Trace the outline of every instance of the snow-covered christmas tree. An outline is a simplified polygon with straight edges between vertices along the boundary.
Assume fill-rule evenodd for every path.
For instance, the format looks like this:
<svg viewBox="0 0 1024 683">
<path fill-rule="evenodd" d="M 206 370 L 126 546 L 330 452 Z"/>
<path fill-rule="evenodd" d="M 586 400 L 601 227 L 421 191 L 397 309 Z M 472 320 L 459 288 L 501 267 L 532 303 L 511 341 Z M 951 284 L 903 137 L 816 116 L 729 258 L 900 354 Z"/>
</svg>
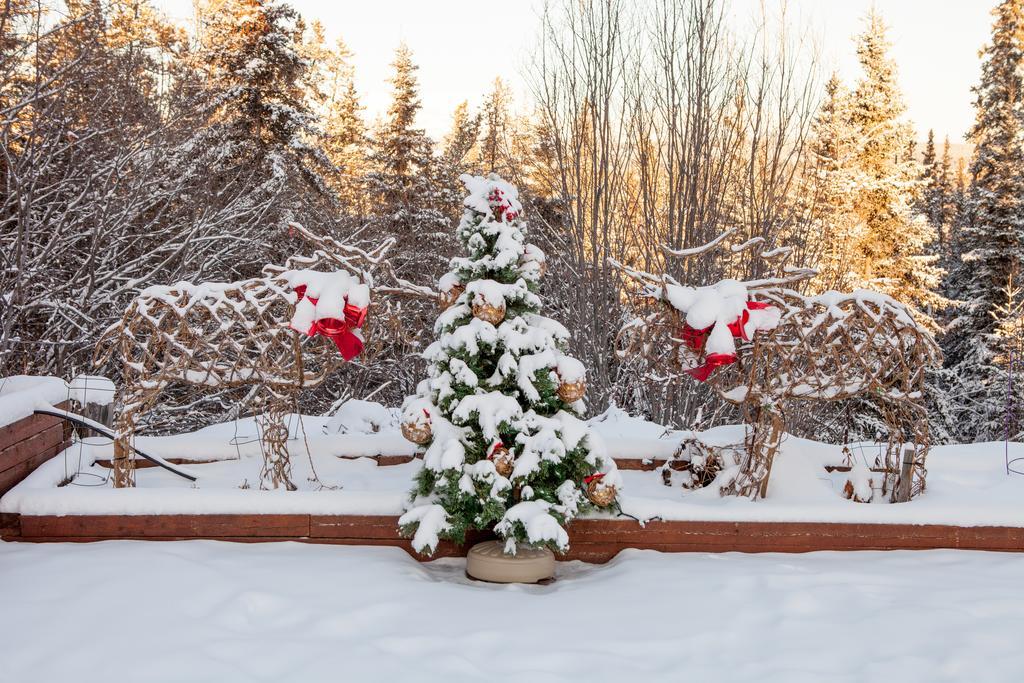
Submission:
<svg viewBox="0 0 1024 683">
<path fill-rule="evenodd" d="M 452 259 L 450 271 L 441 279 L 440 287 L 450 305 L 435 321 L 436 341 L 425 351 L 429 376 L 403 405 L 403 430 L 407 437 L 426 446 L 424 466 L 418 475 L 411 508 L 399 520 L 403 533 L 412 536 L 415 551 L 431 555 L 442 538 L 462 543 L 468 529 L 493 530 L 505 541 L 505 553 L 515 553 L 518 543 L 561 551 L 568 549 L 567 523 L 589 507 L 614 508 L 621 482 L 613 460 L 579 415 L 583 408 L 584 366 L 563 351 L 570 333 L 561 324 L 540 314 L 541 301 L 537 293 L 545 265 L 543 252 L 527 242 L 516 188 L 493 174 L 486 177 L 462 175 L 468 194 L 457 236 L 469 255 Z"/>
</svg>

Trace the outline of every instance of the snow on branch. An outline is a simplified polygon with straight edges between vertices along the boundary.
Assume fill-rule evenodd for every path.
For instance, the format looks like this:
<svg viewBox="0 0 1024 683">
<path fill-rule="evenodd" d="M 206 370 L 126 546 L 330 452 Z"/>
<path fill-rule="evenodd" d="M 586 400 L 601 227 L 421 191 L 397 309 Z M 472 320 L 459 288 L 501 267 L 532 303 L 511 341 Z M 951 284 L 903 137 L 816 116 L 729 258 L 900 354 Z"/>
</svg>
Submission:
<svg viewBox="0 0 1024 683">
<path fill-rule="evenodd" d="M 661 249 L 666 253 L 677 257 L 687 258 L 703 254 L 712 250 L 738 231 L 738 228 L 731 228 L 706 244 L 695 247 L 682 249 L 673 249 L 664 244 Z"/>
</svg>

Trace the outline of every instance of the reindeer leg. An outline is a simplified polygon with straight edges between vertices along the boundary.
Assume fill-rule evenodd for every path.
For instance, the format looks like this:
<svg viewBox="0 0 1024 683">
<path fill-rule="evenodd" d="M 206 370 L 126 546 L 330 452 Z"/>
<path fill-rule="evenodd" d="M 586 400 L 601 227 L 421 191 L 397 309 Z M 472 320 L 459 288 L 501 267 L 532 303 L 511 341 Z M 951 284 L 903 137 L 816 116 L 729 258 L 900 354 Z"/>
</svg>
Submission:
<svg viewBox="0 0 1024 683">
<path fill-rule="evenodd" d="M 752 498 L 763 497 L 767 494 L 767 487 L 773 460 L 780 446 L 784 425 L 783 415 L 774 406 L 764 405 L 755 400 L 750 411 L 746 409 L 749 404 L 745 404 L 745 422 L 751 426 L 746 441 L 746 452 L 740 466 L 739 472 L 733 480 L 721 490 L 721 494 Z"/>
<path fill-rule="evenodd" d="M 271 488 L 276 489 L 283 485 L 288 491 L 293 491 L 297 488 L 291 480 L 291 466 L 287 448 L 288 430 L 286 419 L 292 404 L 287 397 L 272 395 L 266 400 L 264 413 L 258 418 L 261 425 L 264 462 L 261 474 L 261 488 Z"/>
<path fill-rule="evenodd" d="M 115 488 L 135 488 L 135 470 L 134 453 L 132 446 L 137 418 L 144 406 L 152 402 L 153 390 L 149 389 L 143 389 L 131 381 L 127 381 L 123 403 L 119 412 L 115 425 L 116 438 L 114 442 L 114 450 L 112 463 L 113 475 L 113 483 Z"/>
<path fill-rule="evenodd" d="M 775 456 L 781 444 L 782 435 L 784 430 L 784 422 L 783 417 L 779 411 L 772 409 L 769 410 L 767 434 L 763 446 L 763 455 L 759 463 L 761 469 L 756 472 L 754 478 L 758 483 L 757 490 L 753 497 L 766 498 L 771 470 Z"/>
<path fill-rule="evenodd" d="M 115 488 L 133 488 L 135 484 L 135 468 L 130 445 L 134 434 L 134 414 L 123 409 L 116 422 L 116 433 L 117 437 L 114 442 L 114 450 L 112 463 L 113 475 L 113 484 Z"/>
</svg>

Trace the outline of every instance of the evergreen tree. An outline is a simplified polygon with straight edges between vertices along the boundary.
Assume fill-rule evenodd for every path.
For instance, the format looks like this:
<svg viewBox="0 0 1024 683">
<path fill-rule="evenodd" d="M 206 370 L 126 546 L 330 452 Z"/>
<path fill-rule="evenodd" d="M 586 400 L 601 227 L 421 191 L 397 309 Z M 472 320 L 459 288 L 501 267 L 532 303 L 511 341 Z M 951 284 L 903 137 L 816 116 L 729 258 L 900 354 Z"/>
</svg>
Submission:
<svg viewBox="0 0 1024 683">
<path fill-rule="evenodd" d="M 945 141 L 942 157 L 937 157 L 934 140 L 934 130 L 929 131 L 922 162 L 923 169 L 922 178 L 924 185 L 918 211 L 923 215 L 934 230 L 937 237 L 936 249 L 940 257 L 944 257 L 947 249 L 947 237 L 951 220 L 952 193 L 948 135 Z"/>
<path fill-rule="evenodd" d="M 314 23 L 312 46 L 308 49 L 318 60 L 312 65 L 310 89 L 317 95 L 319 116 L 324 120 L 320 145 L 335 168 L 329 177 L 329 183 L 349 213 L 354 216 L 362 216 L 367 209 L 363 191 L 363 182 L 367 171 L 368 141 L 366 127 L 362 117 L 362 107 L 355 85 L 355 73 L 351 63 L 352 53 L 342 39 L 338 39 L 333 48 L 325 47 L 319 23 Z"/>
<path fill-rule="evenodd" d="M 863 286 L 881 291 L 916 309 L 918 317 L 933 328 L 937 327 L 931 316 L 932 311 L 943 308 L 947 301 L 936 292 L 943 273 L 936 263 L 939 257 L 926 253 L 936 234 L 935 229 L 913 211 L 920 187 L 919 167 L 913 156 L 913 130 L 902 119 L 905 109 L 896 81 L 896 68 L 888 53 L 889 45 L 881 18 L 873 10 L 868 16 L 866 29 L 858 38 L 857 52 L 863 75 L 850 97 L 848 114 L 855 133 L 853 156 L 854 176 L 853 210 L 862 224 L 862 232 L 854 243 L 853 268 Z"/>
<path fill-rule="evenodd" d="M 496 78 L 491 91 L 485 100 L 481 119 L 482 129 L 478 150 L 480 167 L 486 172 L 498 173 L 507 177 L 511 177 L 511 169 L 509 168 L 511 124 L 510 104 L 511 98 L 506 85 L 501 78 Z"/>
<path fill-rule="evenodd" d="M 208 11 L 202 15 L 202 48 L 200 59 L 206 72 L 206 87 L 213 95 L 214 119 L 234 128 L 238 138 L 255 142 L 264 153 L 272 149 L 293 149 L 307 156 L 311 151 L 304 136 L 315 135 L 314 116 L 305 98 L 304 81 L 308 64 L 300 53 L 303 27 L 295 10 L 274 0 L 219 0 L 210 3 Z"/>
<path fill-rule="evenodd" d="M 863 226 L 853 211 L 851 189 L 853 185 L 853 156 L 854 130 L 850 123 L 847 109 L 849 96 L 834 73 L 825 85 L 825 98 L 814 121 L 811 149 L 814 173 L 812 183 L 812 193 L 815 199 L 815 237 L 810 242 L 812 248 L 816 250 L 815 261 L 820 272 L 818 282 L 823 290 L 852 288 L 857 278 L 853 271 L 853 246 L 860 237 Z"/>
<path fill-rule="evenodd" d="M 961 420 L 968 438 L 1001 438 L 1005 410 L 1007 378 L 997 359 L 1004 356 L 1007 338 L 999 332 L 1000 322 L 1013 307 L 1008 299 L 1015 272 L 1019 274 L 1024 256 L 1024 102 L 1024 0 L 1004 0 L 996 7 L 991 43 L 983 49 L 981 80 L 975 88 L 976 123 L 969 134 L 975 145 L 965 216 L 958 228 L 957 247 L 962 265 L 950 276 L 950 287 L 962 303 L 943 343 L 947 364 L 964 381 L 965 412 Z"/>
<path fill-rule="evenodd" d="M 332 167 L 317 144 L 320 134 L 306 86 L 310 62 L 303 54 L 303 23 L 291 7 L 273 0 L 208 0 L 197 8 L 197 46 L 186 55 L 188 62 L 180 70 L 180 84 L 175 90 L 171 121 L 180 138 L 165 160 L 190 186 L 195 205 L 236 217 L 224 229 L 236 240 L 251 243 L 227 277 L 255 275 L 264 263 L 280 261 L 289 248 L 285 226 L 289 220 L 332 226 L 338 214 L 336 198 L 324 179 Z"/>
<path fill-rule="evenodd" d="M 424 352 L 429 366 L 428 377 L 404 406 L 404 422 L 415 430 L 429 427 L 429 442 L 413 496 L 413 507 L 399 520 L 404 533 L 411 535 L 417 552 L 432 553 L 442 537 L 463 543 L 467 530 L 491 528 L 506 541 L 506 551 L 514 554 L 517 544 L 547 546 L 563 552 L 569 545 L 564 526 L 595 501 L 612 507 L 619 478 L 615 465 L 577 413 L 583 406 L 580 395 L 568 395 L 567 390 L 581 390 L 584 374 L 583 364 L 563 353 L 569 334 L 561 324 L 540 315 L 541 301 L 537 294 L 544 259 L 537 248 L 527 243 L 516 189 L 493 174 L 486 177 L 462 176 L 469 194 L 457 235 L 468 256 L 452 259 L 452 270 L 441 279 L 441 289 L 459 294 L 434 325 L 438 339 Z"/>
<path fill-rule="evenodd" d="M 938 169 L 935 175 L 935 182 L 938 188 L 938 195 L 942 198 L 939 219 L 942 226 L 938 234 L 940 245 L 940 253 L 944 259 L 948 257 L 949 250 L 948 246 L 949 234 L 957 212 L 949 136 L 944 139 L 942 156 L 938 162 Z"/>
<path fill-rule="evenodd" d="M 468 102 L 462 101 L 453 112 L 450 131 L 444 140 L 443 165 L 448 169 L 464 169 L 468 168 L 472 171 L 478 170 L 479 166 L 475 164 L 475 159 L 479 157 L 477 147 L 481 124 L 481 115 L 470 113 Z M 454 178 L 461 191 L 461 184 L 458 180 L 459 173 L 455 173 Z"/>
<path fill-rule="evenodd" d="M 462 101 L 453 112 L 451 127 L 448 134 L 443 138 L 443 150 L 437 162 L 438 176 L 441 192 L 447 206 L 458 207 L 465 191 L 460 178 L 464 173 L 475 174 L 482 172 L 478 160 L 478 141 L 481 125 L 481 115 L 470 111 L 468 102 Z M 458 221 L 458 215 L 451 215 L 449 220 Z"/>
<path fill-rule="evenodd" d="M 410 50 L 403 44 L 397 49 L 392 79 L 393 94 L 387 117 L 374 136 L 369 162 L 371 170 L 365 179 L 371 213 L 377 229 L 398 239 L 396 265 L 402 273 L 414 267 L 425 267 L 430 274 L 436 273 L 443 262 L 441 256 L 450 240 L 447 217 L 439 207 L 444 197 L 438 180 L 432 142 L 422 129 L 416 127 L 416 117 L 421 105 L 415 73 L 418 67 L 413 63 Z"/>
</svg>

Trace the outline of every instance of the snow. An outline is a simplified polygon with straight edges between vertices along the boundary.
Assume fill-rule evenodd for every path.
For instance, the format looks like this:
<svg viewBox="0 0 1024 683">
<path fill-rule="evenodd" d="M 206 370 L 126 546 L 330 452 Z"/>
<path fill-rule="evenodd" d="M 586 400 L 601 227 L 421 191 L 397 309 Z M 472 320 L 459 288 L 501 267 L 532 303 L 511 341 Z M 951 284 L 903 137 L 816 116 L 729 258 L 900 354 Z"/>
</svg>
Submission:
<svg viewBox="0 0 1024 683">
<path fill-rule="evenodd" d="M 0 428 L 32 415 L 35 408 L 55 405 L 70 399 L 69 387 L 63 380 L 54 377 L 18 375 L 0 378 Z"/>
<path fill-rule="evenodd" d="M 424 465 L 438 471 L 463 467 L 466 452 L 461 442 L 463 429 L 436 413 L 430 420 L 436 437 L 421 460 L 381 467 L 368 455 L 413 456 L 419 450 L 398 432 L 399 410 L 364 401 L 348 401 L 332 417 L 290 416 L 290 451 L 297 492 L 259 491 L 258 486 L 262 455 L 253 418 L 210 426 L 192 433 L 163 437 L 137 436 L 139 447 L 158 458 L 188 458 L 187 469 L 199 477 L 194 484 L 156 467 L 137 470 L 137 489 L 113 490 L 109 470 L 93 462 L 112 458 L 112 447 L 106 439 L 90 438 L 46 462 L 0 500 L 0 512 L 31 514 L 200 514 L 231 513 L 403 514 L 415 476 Z M 1024 444 L 999 442 L 934 447 L 929 454 L 927 488 L 924 494 L 907 504 L 863 504 L 844 499 L 843 488 L 850 478 L 865 498 L 865 466 L 872 463 L 880 448 L 873 444 L 849 444 L 857 471 L 827 473 L 825 465 L 843 465 L 847 457 L 842 447 L 786 436 L 772 470 L 767 499 L 757 501 L 719 496 L 714 486 L 691 491 L 663 485 L 660 471 L 610 470 L 605 481 L 619 488 L 621 511 L 640 520 L 766 521 L 888 523 L 1017 526 L 1024 524 L 1024 476 L 1005 474 L 1005 458 L 1024 457 Z M 709 447 L 742 444 L 743 426 L 723 426 L 701 432 L 670 430 L 612 407 L 587 422 L 564 412 L 547 419 L 530 411 L 520 418 L 530 422 L 530 435 L 523 438 L 512 479 L 520 478 L 544 459 L 556 458 L 585 439 L 595 465 L 607 458 L 670 458 L 684 440 L 698 438 Z M 36 397 L 49 391 L 51 400 L 65 399 L 67 390 L 58 379 L 8 378 L 0 395 L 0 407 L 12 396 Z M 422 415 L 422 400 L 413 400 L 405 407 L 409 415 Z M 483 412 L 494 417 L 505 409 L 485 406 Z M 495 476 L 491 486 L 504 486 L 509 481 Z M 76 473 L 70 485 L 57 485 Z M 477 402 L 491 400 L 485 395 L 475 395 Z"/>
<path fill-rule="evenodd" d="M 469 395 L 462 398 L 452 411 L 453 417 L 463 425 L 473 422 L 477 422 L 484 437 L 489 441 L 500 440 L 499 427 L 504 423 L 511 423 L 522 416 L 522 410 L 516 398 L 497 391 L 493 391 L 485 393 Z"/>
<path fill-rule="evenodd" d="M 418 506 L 402 515 L 398 522 L 399 526 L 416 524 L 416 531 L 412 540 L 412 546 L 418 552 L 423 552 L 428 549 L 437 547 L 440 541 L 439 534 L 449 530 L 451 526 L 448 520 L 448 516 L 443 506 L 436 504 Z"/>
<path fill-rule="evenodd" d="M 565 550 L 569 547 L 569 538 L 568 534 L 551 512 L 555 506 L 544 500 L 525 500 L 510 507 L 495 527 L 495 531 L 506 538 L 505 553 L 514 554 L 517 546 L 515 539 L 515 527 L 520 524 L 525 531 L 525 537 L 529 543 L 540 544 L 551 541 L 557 548 Z M 577 488 L 570 483 L 575 492 Z"/>
<path fill-rule="evenodd" d="M 499 191 L 501 197 L 515 213 L 522 213 L 522 206 L 518 199 L 518 190 L 514 185 L 492 175 L 487 177 L 464 174 L 459 176 L 459 180 L 463 183 L 468 193 L 464 200 L 464 206 L 480 213 L 489 214 L 491 210 L 491 205 L 489 198 L 495 190 Z"/>
<path fill-rule="evenodd" d="M 113 403 L 116 392 L 115 386 L 112 381 L 102 376 L 88 375 L 78 375 L 68 384 L 69 398 L 81 405 L 91 404 L 101 406 L 106 406 Z"/>
<path fill-rule="evenodd" d="M 753 338 L 754 333 L 774 329 L 779 323 L 781 311 L 772 305 L 762 309 L 748 307 L 748 289 L 743 283 L 732 279 L 725 279 L 709 286 L 692 287 L 666 283 L 664 287 L 664 298 L 675 308 L 684 314 L 686 324 L 694 330 L 711 329 L 704 347 L 708 355 L 718 354 L 731 355 L 735 354 L 734 334 L 748 340 Z M 734 333 L 728 326 L 738 323 L 741 327 Z"/>
<path fill-rule="evenodd" d="M 397 430 L 399 422 L 398 411 L 386 408 L 378 403 L 355 399 L 350 399 L 344 403 L 327 422 L 324 428 L 326 434 L 374 434 L 382 431 L 393 432 Z"/>
<path fill-rule="evenodd" d="M 303 416 L 302 421 L 290 418 L 293 478 L 301 490 L 293 492 L 257 490 L 262 459 L 252 419 L 212 426 L 193 433 L 166 437 L 138 437 L 139 447 L 157 456 L 210 462 L 186 466 L 199 477 L 195 485 L 158 468 L 138 469 L 136 490 L 112 490 L 107 469 L 91 463 L 112 457 L 110 442 L 100 438 L 77 444 L 44 464 L 0 500 L 0 511 L 27 514 L 192 514 L 236 513 L 403 514 L 414 477 L 424 463 L 437 470 L 461 467 L 465 456 L 456 427 L 437 415 L 431 420 L 434 430 L 453 430 L 453 437 L 435 439 L 424 459 L 383 467 L 367 455 L 413 455 L 418 450 L 388 423 L 375 433 L 325 433 L 332 418 Z M 1024 476 L 1005 474 L 1006 445 L 1002 442 L 934 447 L 928 457 L 928 485 L 925 494 L 908 504 L 862 504 L 844 499 L 843 488 L 850 473 L 827 473 L 823 466 L 844 464 L 843 448 L 787 436 L 774 464 L 766 500 L 721 498 L 713 487 L 691 491 L 663 485 L 659 471 L 620 470 L 610 475 L 621 489 L 619 497 L 623 512 L 639 519 L 726 521 L 808 521 L 1019 526 L 1024 522 Z M 628 458 L 669 457 L 684 439 L 698 437 L 707 445 L 727 446 L 743 441 L 743 427 L 727 425 L 702 432 L 672 431 L 612 408 L 586 423 L 566 414 L 549 419 L 541 437 L 551 439 L 556 428 L 565 447 L 570 449 L 589 427 L 590 448 L 597 454 Z M 878 446 L 867 444 L 850 445 L 859 464 L 873 460 Z M 1009 458 L 1024 457 L 1024 444 L 1013 443 L 1008 448 Z M 395 414 L 377 405 L 366 408 L 365 415 Z M 71 486 L 56 485 L 81 469 Z M 350 416 L 350 424 L 364 424 L 361 420 Z M 516 467 L 530 467 L 529 457 Z"/>
<path fill-rule="evenodd" d="M 1024 555 L 960 551 L 828 552 L 801 555 L 663 554 L 652 551 L 625 551 L 607 565 L 559 562 L 554 583 L 546 586 L 493 585 L 467 580 L 464 559 L 418 563 L 398 549 L 285 543 L 236 544 L 208 541 L 162 543 L 114 541 L 89 544 L 0 544 L 0 604 L 5 605 L 0 654 L 3 680 L 23 683 L 132 681 L 138 683 L 413 681 L 453 683 L 463 681 L 676 681 L 786 683 L 855 683 L 888 680 L 922 683 L 940 681 L 1016 682 L 1024 665 L 1018 634 L 1024 632 L 1024 601 L 1020 589 Z M 124 586 L 112 579 L 112 570 L 129 580 Z"/>
</svg>

